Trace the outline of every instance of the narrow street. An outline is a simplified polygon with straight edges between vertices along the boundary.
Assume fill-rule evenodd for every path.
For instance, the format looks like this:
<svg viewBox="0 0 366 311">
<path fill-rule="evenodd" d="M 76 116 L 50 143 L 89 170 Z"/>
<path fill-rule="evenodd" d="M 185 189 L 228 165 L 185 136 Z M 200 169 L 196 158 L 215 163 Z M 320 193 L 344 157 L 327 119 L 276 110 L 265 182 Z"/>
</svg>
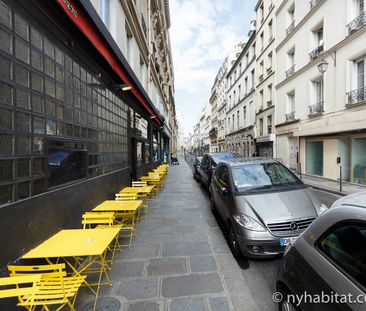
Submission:
<svg viewBox="0 0 366 311">
<path fill-rule="evenodd" d="M 233 257 L 227 244 L 220 224 L 210 211 L 208 194 L 192 177 L 191 170 L 184 160 L 180 158 L 180 165 L 171 167 L 163 190 L 158 197 L 149 202 L 149 217 L 141 222 L 132 249 L 126 249 L 118 255 L 109 274 L 114 285 L 110 288 L 103 286 L 97 310 L 152 311 L 224 311 L 228 310 L 243 311 L 273 311 L 278 310 L 272 300 L 276 274 L 281 259 L 261 260 L 242 260 L 238 263 Z M 87 311 L 91 309 L 93 298 L 85 288 L 79 294 L 77 310 Z M 318 192 L 327 200 L 335 199 L 335 196 Z"/>
</svg>

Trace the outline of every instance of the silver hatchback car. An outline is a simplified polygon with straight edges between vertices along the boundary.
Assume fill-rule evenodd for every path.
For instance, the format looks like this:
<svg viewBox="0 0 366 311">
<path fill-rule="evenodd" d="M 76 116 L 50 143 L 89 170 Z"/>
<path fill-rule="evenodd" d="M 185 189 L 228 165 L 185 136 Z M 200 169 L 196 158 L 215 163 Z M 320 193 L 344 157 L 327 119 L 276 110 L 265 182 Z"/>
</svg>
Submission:
<svg viewBox="0 0 366 311">
<path fill-rule="evenodd" d="M 210 187 L 211 207 L 223 220 L 228 230 L 228 243 L 235 257 L 239 257 L 243 254 L 247 257 L 272 257 L 283 253 L 287 244 L 298 237 L 327 207 L 319 202 L 311 189 L 304 185 L 299 178 L 279 162 L 272 159 L 260 158 L 240 158 L 221 162 L 217 167 L 213 175 Z"/>
<path fill-rule="evenodd" d="M 279 305 L 281 311 L 293 311 L 297 310 L 308 311 L 316 310 L 323 311 L 351 310 L 356 311 L 366 311 L 366 191 L 344 197 L 336 201 L 329 210 L 319 217 L 313 223 L 295 242 L 287 247 L 285 255 L 282 260 L 277 279 L 277 290 L 281 295 L 282 300 Z M 319 300 L 315 303 L 316 297 L 324 297 Z"/>
</svg>

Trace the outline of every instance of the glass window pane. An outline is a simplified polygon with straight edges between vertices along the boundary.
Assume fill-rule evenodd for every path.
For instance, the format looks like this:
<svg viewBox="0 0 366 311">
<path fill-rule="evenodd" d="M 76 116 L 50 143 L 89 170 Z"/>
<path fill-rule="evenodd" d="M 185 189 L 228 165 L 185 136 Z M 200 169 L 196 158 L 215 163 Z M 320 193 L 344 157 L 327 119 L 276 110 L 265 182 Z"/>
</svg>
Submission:
<svg viewBox="0 0 366 311">
<path fill-rule="evenodd" d="M 42 158 L 38 158 L 33 160 L 33 176 L 43 176 L 44 174 L 44 159 Z"/>
<path fill-rule="evenodd" d="M 0 128 L 7 129 L 12 129 L 13 127 L 13 113 L 12 111 L 8 109 L 0 108 Z"/>
<path fill-rule="evenodd" d="M 1 1 L 0 4 L 0 23 L 4 25 L 9 28 L 11 28 L 11 9 L 7 6 Z"/>
<path fill-rule="evenodd" d="M 13 137 L 12 135 L 0 134 L 0 155 L 9 155 L 13 154 Z"/>
<path fill-rule="evenodd" d="M 55 104 L 53 101 L 47 100 L 46 101 L 46 114 L 49 116 L 54 116 L 56 115 L 56 111 Z"/>
<path fill-rule="evenodd" d="M 40 179 L 33 181 L 33 195 L 36 195 L 44 192 L 45 190 L 45 188 L 44 179 Z"/>
<path fill-rule="evenodd" d="M 32 89 L 37 91 L 41 93 L 43 93 L 43 76 L 37 73 L 33 72 L 32 71 L 31 76 Z"/>
<path fill-rule="evenodd" d="M 5 30 L 0 29 L 0 50 L 1 50 L 9 54 L 13 53 L 12 52 L 12 37 L 9 33 L 4 31 Z"/>
<path fill-rule="evenodd" d="M 35 153 L 41 153 L 43 150 L 43 137 L 39 136 L 35 136 L 33 139 L 32 152 Z"/>
<path fill-rule="evenodd" d="M 10 203 L 12 200 L 12 185 L 3 185 L 5 186 L 0 186 L 0 205 Z M 0 8 L 1 6 L 1 1 L 0 3 Z"/>
<path fill-rule="evenodd" d="M 13 179 L 13 160 L 0 160 L 0 181 L 9 181 Z"/>
<path fill-rule="evenodd" d="M 62 64 L 60 65 L 64 65 L 64 55 L 62 51 L 57 47 L 55 47 L 56 56 L 55 58 L 57 63 Z"/>
<path fill-rule="evenodd" d="M 28 69 L 23 66 L 19 64 L 16 64 L 15 67 L 15 81 L 21 85 L 27 87 L 29 86 L 29 73 Z"/>
<path fill-rule="evenodd" d="M 54 84 L 53 80 L 46 78 L 45 81 L 45 93 L 50 96 L 53 97 L 55 97 L 55 82 Z"/>
<path fill-rule="evenodd" d="M 56 99 L 57 99 L 63 102 L 64 100 L 64 89 L 62 84 L 56 83 Z"/>
<path fill-rule="evenodd" d="M 53 43 L 51 43 L 46 37 L 44 40 L 44 50 L 45 54 L 51 58 L 52 59 L 54 59 L 54 47 Z"/>
<path fill-rule="evenodd" d="M 53 78 L 54 76 L 54 62 L 50 59 L 47 57 L 45 57 L 44 60 L 44 70 L 45 74 Z"/>
<path fill-rule="evenodd" d="M 17 89 L 16 98 L 16 106 L 20 108 L 29 109 L 30 109 L 30 96 L 29 92 L 23 91 L 25 90 Z"/>
<path fill-rule="evenodd" d="M 56 133 L 56 122 L 53 120 L 47 120 L 46 133 L 49 135 L 55 135 Z"/>
<path fill-rule="evenodd" d="M 43 47 L 43 40 L 42 36 L 38 30 L 37 30 L 33 27 L 31 27 L 31 44 L 40 49 L 41 51 Z"/>
<path fill-rule="evenodd" d="M 29 189 L 30 183 L 28 182 L 24 182 L 16 184 L 16 200 L 24 199 L 30 196 L 30 192 Z"/>
<path fill-rule="evenodd" d="M 29 25 L 20 15 L 16 14 L 14 14 L 15 16 L 14 31 L 15 29 L 16 34 L 22 37 L 26 40 L 28 41 L 29 39 Z"/>
<path fill-rule="evenodd" d="M 29 53 L 29 46 L 25 41 L 21 39 L 16 37 L 15 40 L 15 56 L 20 60 L 28 64 L 29 64 L 30 60 Z"/>
<path fill-rule="evenodd" d="M 32 50 L 31 57 L 31 66 L 40 71 L 43 71 L 43 57 L 42 53 L 37 50 L 33 48 Z"/>
<path fill-rule="evenodd" d="M 15 146 L 16 150 L 16 154 L 29 154 L 30 152 L 30 137 L 22 136 L 17 136 L 15 140 L 16 142 Z"/>
<path fill-rule="evenodd" d="M 44 134 L 45 132 L 45 122 L 43 118 L 39 117 L 33 117 L 33 133 L 40 134 Z"/>
<path fill-rule="evenodd" d="M 58 66 L 56 66 L 55 74 L 56 78 L 57 81 L 61 83 L 64 83 L 64 72 L 63 68 L 61 68 Z"/>
<path fill-rule="evenodd" d="M 16 130 L 20 132 L 30 132 L 30 115 L 26 113 L 18 112 L 16 114 Z"/>
<path fill-rule="evenodd" d="M 44 101 L 42 97 L 38 95 L 32 94 L 32 107 L 34 112 L 43 113 L 44 113 Z"/>
<path fill-rule="evenodd" d="M 28 177 L 30 176 L 30 160 L 28 159 L 19 159 L 21 160 L 17 160 L 17 178 Z"/>
<path fill-rule="evenodd" d="M 0 82 L 0 104 L 3 105 L 7 105 L 12 106 L 13 104 L 13 91 L 11 86 L 7 84 L 3 83 Z"/>
<path fill-rule="evenodd" d="M 6 79 L 11 80 L 12 78 L 12 63 L 10 59 L 3 57 L 1 57 L 0 60 L 0 76 Z"/>
<path fill-rule="evenodd" d="M 366 225 L 359 223 L 348 223 L 350 224 L 345 224 L 333 230 L 324 238 L 319 243 L 319 248 L 327 257 L 331 258 L 333 262 L 361 284 L 362 286 L 366 286 L 366 275 L 364 269 L 366 249 Z"/>
</svg>

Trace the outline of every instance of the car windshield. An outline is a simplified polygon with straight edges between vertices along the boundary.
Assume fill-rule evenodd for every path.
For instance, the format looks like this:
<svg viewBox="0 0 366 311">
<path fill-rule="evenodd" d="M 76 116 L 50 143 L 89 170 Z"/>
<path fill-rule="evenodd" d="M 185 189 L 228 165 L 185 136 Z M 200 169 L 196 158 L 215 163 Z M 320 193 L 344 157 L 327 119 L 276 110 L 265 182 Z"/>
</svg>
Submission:
<svg viewBox="0 0 366 311">
<path fill-rule="evenodd" d="M 222 154 L 216 154 L 211 156 L 213 161 L 213 163 L 212 164 L 216 166 L 218 163 L 226 160 L 230 160 L 234 158 L 239 158 L 240 156 L 239 154 L 235 153 L 224 153 Z"/>
<path fill-rule="evenodd" d="M 303 185 L 302 183 L 296 176 L 283 166 L 278 163 L 273 162 L 271 163 L 265 163 L 251 164 L 239 166 L 232 167 L 232 175 L 234 184 L 237 192 L 255 192 L 263 190 L 293 186 Z"/>
</svg>

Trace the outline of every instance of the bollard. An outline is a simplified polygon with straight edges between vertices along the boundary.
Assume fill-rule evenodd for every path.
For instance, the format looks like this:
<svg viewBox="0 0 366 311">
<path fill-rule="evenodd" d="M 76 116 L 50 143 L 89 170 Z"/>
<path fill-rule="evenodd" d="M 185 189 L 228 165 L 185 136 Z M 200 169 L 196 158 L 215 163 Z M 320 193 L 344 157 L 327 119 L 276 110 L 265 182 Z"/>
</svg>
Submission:
<svg viewBox="0 0 366 311">
<path fill-rule="evenodd" d="M 338 167 L 340 168 L 340 179 L 339 177 L 340 185 L 340 192 L 342 192 L 342 166 Z"/>
<path fill-rule="evenodd" d="M 302 177 L 302 171 L 301 166 L 301 162 L 298 163 L 299 169 L 299 173 L 301 182 L 303 180 Z"/>
</svg>

